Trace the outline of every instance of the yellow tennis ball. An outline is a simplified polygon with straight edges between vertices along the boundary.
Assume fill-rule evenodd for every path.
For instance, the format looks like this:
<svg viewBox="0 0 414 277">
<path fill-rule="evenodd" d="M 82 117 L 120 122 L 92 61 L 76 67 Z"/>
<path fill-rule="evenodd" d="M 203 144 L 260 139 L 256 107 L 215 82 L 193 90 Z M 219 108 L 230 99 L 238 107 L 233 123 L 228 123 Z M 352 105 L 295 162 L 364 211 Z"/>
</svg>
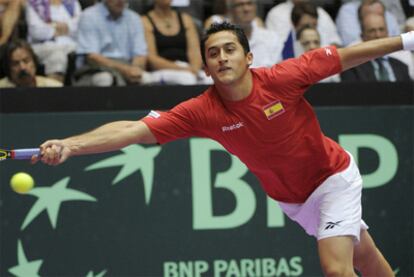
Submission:
<svg viewBox="0 0 414 277">
<path fill-rule="evenodd" d="M 22 194 L 26 193 L 32 189 L 34 185 L 34 181 L 32 177 L 28 174 L 24 172 L 20 172 L 13 175 L 10 181 L 10 184 L 13 190 L 18 193 Z"/>
</svg>

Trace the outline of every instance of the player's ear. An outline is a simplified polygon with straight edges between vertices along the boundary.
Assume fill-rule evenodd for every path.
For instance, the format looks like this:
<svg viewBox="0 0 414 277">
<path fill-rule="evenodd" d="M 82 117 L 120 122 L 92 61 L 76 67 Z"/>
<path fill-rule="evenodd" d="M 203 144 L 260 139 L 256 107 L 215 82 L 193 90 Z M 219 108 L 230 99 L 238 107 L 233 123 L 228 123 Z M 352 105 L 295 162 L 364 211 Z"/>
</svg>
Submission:
<svg viewBox="0 0 414 277">
<path fill-rule="evenodd" d="M 248 66 L 251 66 L 253 62 L 253 54 L 254 53 L 250 52 L 248 54 L 247 52 L 246 59 Z"/>
</svg>

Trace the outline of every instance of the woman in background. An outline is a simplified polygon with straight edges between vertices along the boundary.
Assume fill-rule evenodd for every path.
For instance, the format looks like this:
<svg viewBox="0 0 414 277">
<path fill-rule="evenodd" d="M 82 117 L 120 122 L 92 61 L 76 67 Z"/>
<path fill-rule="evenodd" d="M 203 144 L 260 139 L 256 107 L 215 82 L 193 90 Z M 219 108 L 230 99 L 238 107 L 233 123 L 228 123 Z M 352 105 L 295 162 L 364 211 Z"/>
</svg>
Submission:
<svg viewBox="0 0 414 277">
<path fill-rule="evenodd" d="M 154 6 L 143 18 L 146 39 L 148 46 L 148 64 L 154 82 L 174 84 L 184 84 L 189 85 L 197 83 L 201 76 L 202 62 L 200 54 L 200 49 L 198 33 L 195 24 L 190 15 L 176 10 L 171 7 L 171 0 L 154 0 Z"/>
<path fill-rule="evenodd" d="M 16 28 L 21 12 L 23 9 L 25 4 L 25 0 L 0 0 L 0 46 L 6 44 L 11 38 L 15 32 Z"/>
</svg>

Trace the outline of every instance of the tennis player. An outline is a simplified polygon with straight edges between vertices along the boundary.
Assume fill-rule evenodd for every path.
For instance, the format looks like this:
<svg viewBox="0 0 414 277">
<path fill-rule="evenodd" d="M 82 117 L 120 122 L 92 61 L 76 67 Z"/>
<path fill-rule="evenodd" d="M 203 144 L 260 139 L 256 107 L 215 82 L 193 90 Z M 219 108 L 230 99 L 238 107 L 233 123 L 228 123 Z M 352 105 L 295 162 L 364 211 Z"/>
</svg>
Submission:
<svg viewBox="0 0 414 277">
<path fill-rule="evenodd" d="M 361 214 L 362 179 L 353 158 L 343 148 L 323 134 L 313 110 L 303 96 L 304 92 L 313 84 L 327 77 L 391 52 L 403 49 L 414 49 L 414 32 L 402 34 L 401 36 L 370 41 L 346 48 L 325 47 L 307 53 L 296 59 L 290 59 L 270 68 L 248 69 L 253 59 L 246 36 L 239 27 L 226 23 L 212 25 L 202 39 L 201 48 L 206 73 L 215 81 L 202 95 L 179 104 L 168 112 L 152 111 L 140 121 L 119 121 L 110 123 L 84 134 L 59 140 L 49 140 L 41 145 L 42 162 L 51 165 L 58 165 L 73 156 L 117 150 L 133 143 L 164 143 L 177 139 L 195 136 L 210 138 L 219 142 L 231 153 L 239 157 L 258 178 L 267 194 L 278 202 L 288 217 L 300 224 L 309 235 L 316 237 L 322 270 L 326 276 L 355 276 L 354 267 L 364 276 L 394 276 L 391 268 L 371 238 Z"/>
</svg>

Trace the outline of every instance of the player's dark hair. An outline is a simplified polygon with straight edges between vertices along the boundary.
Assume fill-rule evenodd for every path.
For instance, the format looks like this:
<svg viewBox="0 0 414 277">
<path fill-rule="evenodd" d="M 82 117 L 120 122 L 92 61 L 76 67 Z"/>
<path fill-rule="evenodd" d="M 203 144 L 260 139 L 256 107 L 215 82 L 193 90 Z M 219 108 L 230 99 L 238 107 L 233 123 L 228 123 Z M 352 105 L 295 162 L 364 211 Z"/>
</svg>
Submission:
<svg viewBox="0 0 414 277">
<path fill-rule="evenodd" d="M 11 77 L 11 69 L 10 71 L 11 63 L 11 58 L 14 52 L 18 49 L 23 49 L 27 51 L 31 57 L 34 62 L 36 69 L 37 69 L 39 64 L 38 61 L 37 57 L 34 52 L 30 44 L 23 40 L 14 40 L 5 45 L 4 52 L 2 56 L 4 57 L 2 64 L 2 68 L 5 75 L 10 79 Z"/>
<path fill-rule="evenodd" d="M 226 31 L 232 32 L 237 38 L 239 42 L 242 46 L 245 54 L 246 54 L 250 52 L 250 48 L 248 40 L 244 32 L 240 26 L 224 21 L 226 22 L 218 23 L 213 23 L 205 32 L 202 36 L 201 38 L 200 47 L 202 59 L 204 64 L 206 64 L 205 49 L 205 43 L 208 38 L 212 35 L 219 32 Z"/>
<path fill-rule="evenodd" d="M 298 2 L 300 3 L 295 4 L 292 10 L 291 14 L 291 18 L 292 22 L 295 27 L 297 26 L 300 20 L 304 15 L 308 15 L 313 17 L 317 19 L 318 17 L 317 9 L 315 5 L 310 2 Z"/>
</svg>

